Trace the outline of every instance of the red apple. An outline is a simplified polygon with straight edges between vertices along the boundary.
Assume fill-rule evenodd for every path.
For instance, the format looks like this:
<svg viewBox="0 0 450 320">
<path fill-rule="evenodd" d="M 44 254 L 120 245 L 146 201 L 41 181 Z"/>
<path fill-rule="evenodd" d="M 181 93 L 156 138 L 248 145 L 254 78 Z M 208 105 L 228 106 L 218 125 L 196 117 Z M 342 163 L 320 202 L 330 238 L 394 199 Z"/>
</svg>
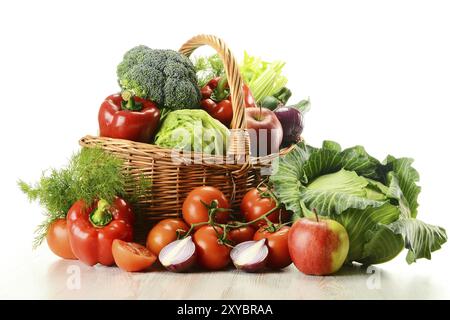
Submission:
<svg viewBox="0 0 450 320">
<path fill-rule="evenodd" d="M 266 108 L 245 108 L 247 128 L 250 136 L 251 155 L 256 156 L 262 156 L 277 152 L 278 152 L 283 136 L 283 132 L 281 124 L 274 112 Z"/>
<path fill-rule="evenodd" d="M 288 242 L 289 252 L 295 266 L 302 272 L 309 275 L 328 275 L 337 272 L 343 264 L 347 256 L 349 248 L 349 240 L 348 235 L 344 227 L 339 223 L 333 220 L 321 217 L 320 220 L 316 215 L 316 218 L 303 218 L 294 223 L 289 232 L 288 237 Z"/>
</svg>

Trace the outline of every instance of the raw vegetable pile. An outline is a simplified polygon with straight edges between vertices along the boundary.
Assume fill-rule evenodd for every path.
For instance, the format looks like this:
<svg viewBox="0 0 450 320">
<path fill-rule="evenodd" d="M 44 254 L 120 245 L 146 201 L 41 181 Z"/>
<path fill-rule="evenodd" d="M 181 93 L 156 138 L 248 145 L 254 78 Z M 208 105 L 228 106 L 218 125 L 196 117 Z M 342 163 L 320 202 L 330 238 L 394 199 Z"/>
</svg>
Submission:
<svg viewBox="0 0 450 320">
<path fill-rule="evenodd" d="M 233 208 L 219 186 L 204 186 L 192 189 L 183 203 L 182 217 L 162 220 L 149 229 L 145 244 L 134 242 L 134 226 L 138 213 L 134 204 L 139 197 L 151 192 L 151 181 L 142 176 L 137 179 L 124 169 L 123 161 L 99 149 L 83 149 L 72 157 L 67 167 L 45 173 L 37 184 L 31 185 L 20 180 L 19 185 L 30 200 L 39 200 L 45 211 L 45 220 L 36 230 L 35 248 L 45 239 L 50 249 L 58 256 L 65 259 L 77 259 L 89 265 L 102 264 L 108 266 L 116 265 L 127 272 L 144 271 L 156 264 L 174 272 L 185 272 L 197 268 L 208 270 L 222 270 L 233 264 L 237 269 L 247 272 L 259 272 L 265 269 L 283 269 L 292 263 L 303 273 L 313 275 L 328 275 L 336 272 L 346 263 L 376 264 L 391 260 L 404 248 L 408 249 L 407 262 L 411 263 L 421 258 L 428 258 L 446 242 L 447 236 L 443 228 L 427 224 L 416 218 L 418 213 L 419 175 L 412 165 L 412 159 L 388 156 L 383 163 L 372 157 L 360 146 L 342 150 L 339 144 L 326 140 L 320 149 L 301 142 L 304 114 L 309 108 L 309 99 L 288 105 L 292 93 L 282 72 L 285 63 L 281 61 L 266 62 L 245 52 L 240 68 L 244 81 L 243 88 L 247 128 L 257 134 L 250 140 L 251 156 L 259 156 L 277 152 L 280 147 L 294 146 L 289 153 L 277 158 L 272 165 L 272 175 L 244 195 L 239 208 Z M 151 49 L 145 46 L 137 46 L 126 53 L 116 69 L 121 91 L 107 97 L 100 106 L 98 120 L 101 136 L 155 144 L 161 147 L 225 155 L 233 111 L 229 88 L 222 62 L 218 56 L 198 57 L 193 61 L 175 51 Z M 134 181 L 132 193 L 124 188 L 130 181 Z"/>
<path fill-rule="evenodd" d="M 218 55 L 196 58 L 194 62 L 176 51 L 151 49 L 145 46 L 138 46 L 127 51 L 116 69 L 121 92 L 108 96 L 101 105 L 98 116 L 100 135 L 106 137 L 130 140 L 145 143 L 153 143 L 161 147 L 219 155 L 226 155 L 230 127 L 233 116 L 233 109 L 230 92 L 223 64 Z M 255 138 L 251 138 L 252 155 L 259 156 L 277 152 L 280 147 L 288 146 L 299 141 L 303 126 L 302 114 L 310 102 L 304 101 L 292 106 L 285 106 L 292 92 L 286 87 L 287 79 L 281 73 L 285 63 L 280 61 L 269 63 L 245 53 L 244 59 L 241 66 L 245 83 L 243 87 L 246 111 L 247 128 L 256 132 Z M 266 141 L 260 142 L 257 137 L 264 131 L 269 132 Z M 275 145 L 271 146 L 271 140 L 275 141 Z"/>
</svg>

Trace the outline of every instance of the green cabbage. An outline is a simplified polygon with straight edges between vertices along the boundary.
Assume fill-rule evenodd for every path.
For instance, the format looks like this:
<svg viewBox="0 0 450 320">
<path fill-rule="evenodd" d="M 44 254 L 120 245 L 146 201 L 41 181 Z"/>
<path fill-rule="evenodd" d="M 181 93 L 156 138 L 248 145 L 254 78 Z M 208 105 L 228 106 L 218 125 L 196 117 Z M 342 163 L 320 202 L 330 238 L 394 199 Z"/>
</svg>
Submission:
<svg viewBox="0 0 450 320">
<path fill-rule="evenodd" d="M 219 121 L 211 117 L 206 111 L 198 109 L 185 109 L 170 112 L 165 118 L 155 138 L 155 144 L 162 147 L 177 149 L 181 149 L 190 152 L 201 152 L 218 155 L 224 155 L 226 152 L 226 146 L 229 134 L 229 130 Z"/>
<path fill-rule="evenodd" d="M 341 223 L 349 234 L 350 246 L 347 262 L 355 261 L 366 264 L 376 264 L 391 260 L 404 248 L 408 249 L 407 262 L 411 263 L 420 258 L 431 259 L 431 252 L 439 249 L 448 240 L 444 228 L 427 224 L 416 219 L 418 204 L 417 200 L 420 190 L 418 184 L 419 174 L 412 166 L 413 159 L 407 158 L 395 158 L 389 155 L 383 163 L 372 157 L 360 146 L 342 150 L 339 144 L 331 141 L 324 141 L 322 148 L 316 148 L 300 143 L 289 153 L 273 163 L 274 174 L 270 178 L 274 186 L 276 194 L 287 209 L 294 213 L 294 220 L 311 214 L 311 210 L 315 209 L 319 215 L 327 216 Z"/>
</svg>

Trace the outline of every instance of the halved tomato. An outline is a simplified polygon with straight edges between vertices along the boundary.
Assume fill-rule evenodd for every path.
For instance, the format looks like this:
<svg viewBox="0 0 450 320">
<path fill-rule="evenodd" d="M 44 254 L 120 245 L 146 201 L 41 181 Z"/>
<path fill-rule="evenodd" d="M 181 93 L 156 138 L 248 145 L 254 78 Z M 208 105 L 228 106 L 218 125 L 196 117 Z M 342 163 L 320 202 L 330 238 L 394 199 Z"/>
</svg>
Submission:
<svg viewBox="0 0 450 320">
<path fill-rule="evenodd" d="M 126 271 L 131 272 L 141 271 L 148 268 L 155 262 L 157 258 L 150 250 L 143 246 L 139 244 L 131 242 L 127 242 L 117 239 L 115 239 L 112 244 L 112 254 L 114 258 L 116 265 L 120 268 Z"/>
</svg>

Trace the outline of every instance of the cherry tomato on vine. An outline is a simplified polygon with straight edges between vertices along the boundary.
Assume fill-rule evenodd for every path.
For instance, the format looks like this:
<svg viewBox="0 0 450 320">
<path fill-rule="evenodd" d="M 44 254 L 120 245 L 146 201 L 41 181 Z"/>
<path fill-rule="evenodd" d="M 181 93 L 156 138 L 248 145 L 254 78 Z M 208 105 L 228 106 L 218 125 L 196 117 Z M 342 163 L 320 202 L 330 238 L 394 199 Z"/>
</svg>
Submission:
<svg viewBox="0 0 450 320">
<path fill-rule="evenodd" d="M 206 203 L 209 207 L 215 199 L 218 203 L 218 208 L 225 209 L 230 209 L 230 205 L 224 194 L 216 188 L 209 186 L 201 186 L 193 189 L 188 195 L 183 204 L 182 211 L 183 219 L 190 225 L 201 222 L 206 222 L 209 220 L 208 209 L 205 205 Z M 215 217 L 215 222 L 220 223 L 225 223 L 229 220 L 230 212 L 226 211 L 217 211 Z"/>
<path fill-rule="evenodd" d="M 68 235 L 67 224 L 66 219 L 58 219 L 51 223 L 47 232 L 46 238 L 48 246 L 54 254 L 62 258 L 75 260 L 78 258 L 74 254 L 71 248 Z"/>
<path fill-rule="evenodd" d="M 250 241 L 253 240 L 254 235 L 256 231 L 252 226 L 248 225 L 249 226 L 242 226 L 238 228 L 232 229 L 230 230 L 228 234 L 229 238 L 234 244 L 238 244 L 246 241 Z"/>
<path fill-rule="evenodd" d="M 181 219 L 173 218 L 168 218 L 170 219 L 165 219 L 157 223 L 150 231 L 147 236 L 146 247 L 154 254 L 158 256 L 163 247 L 176 240 L 177 240 L 177 230 L 182 230 L 186 232 L 189 230 L 189 226 Z"/>
<path fill-rule="evenodd" d="M 197 263 L 202 267 L 209 270 L 219 270 L 225 268 L 230 262 L 230 254 L 231 248 L 224 244 L 220 244 L 218 241 L 219 237 L 223 234 L 223 229 L 219 227 L 214 227 L 210 225 L 205 225 L 200 228 L 194 233 L 193 240 L 196 246 L 197 258 Z"/>
<path fill-rule="evenodd" d="M 254 240 L 260 240 L 264 238 L 267 238 L 266 245 L 268 246 L 269 252 L 267 263 L 268 268 L 279 269 L 284 268 L 291 264 L 292 262 L 289 252 L 288 245 L 288 234 L 290 227 L 288 226 L 283 226 L 278 230 L 272 233 L 266 230 L 267 226 L 263 226 L 254 234 Z"/>
<path fill-rule="evenodd" d="M 260 192 L 260 190 L 263 194 L 266 190 L 265 188 L 261 188 L 258 190 L 257 188 L 253 188 L 246 193 L 241 202 L 240 208 L 242 213 L 247 221 L 251 221 L 261 217 L 268 212 L 276 207 L 276 201 L 269 197 L 263 196 Z M 282 221 L 288 214 L 285 210 L 279 209 L 270 214 L 267 218 L 274 223 L 279 223 L 280 212 L 281 213 Z M 254 223 L 255 226 L 260 227 L 268 222 L 263 219 Z"/>
<path fill-rule="evenodd" d="M 131 242 L 127 242 L 119 239 L 115 239 L 112 244 L 112 254 L 114 258 L 116 265 L 122 269 L 129 272 L 134 272 L 141 271 L 148 268 L 156 261 L 157 257 L 149 250 L 145 247 L 139 244 Z"/>
</svg>

